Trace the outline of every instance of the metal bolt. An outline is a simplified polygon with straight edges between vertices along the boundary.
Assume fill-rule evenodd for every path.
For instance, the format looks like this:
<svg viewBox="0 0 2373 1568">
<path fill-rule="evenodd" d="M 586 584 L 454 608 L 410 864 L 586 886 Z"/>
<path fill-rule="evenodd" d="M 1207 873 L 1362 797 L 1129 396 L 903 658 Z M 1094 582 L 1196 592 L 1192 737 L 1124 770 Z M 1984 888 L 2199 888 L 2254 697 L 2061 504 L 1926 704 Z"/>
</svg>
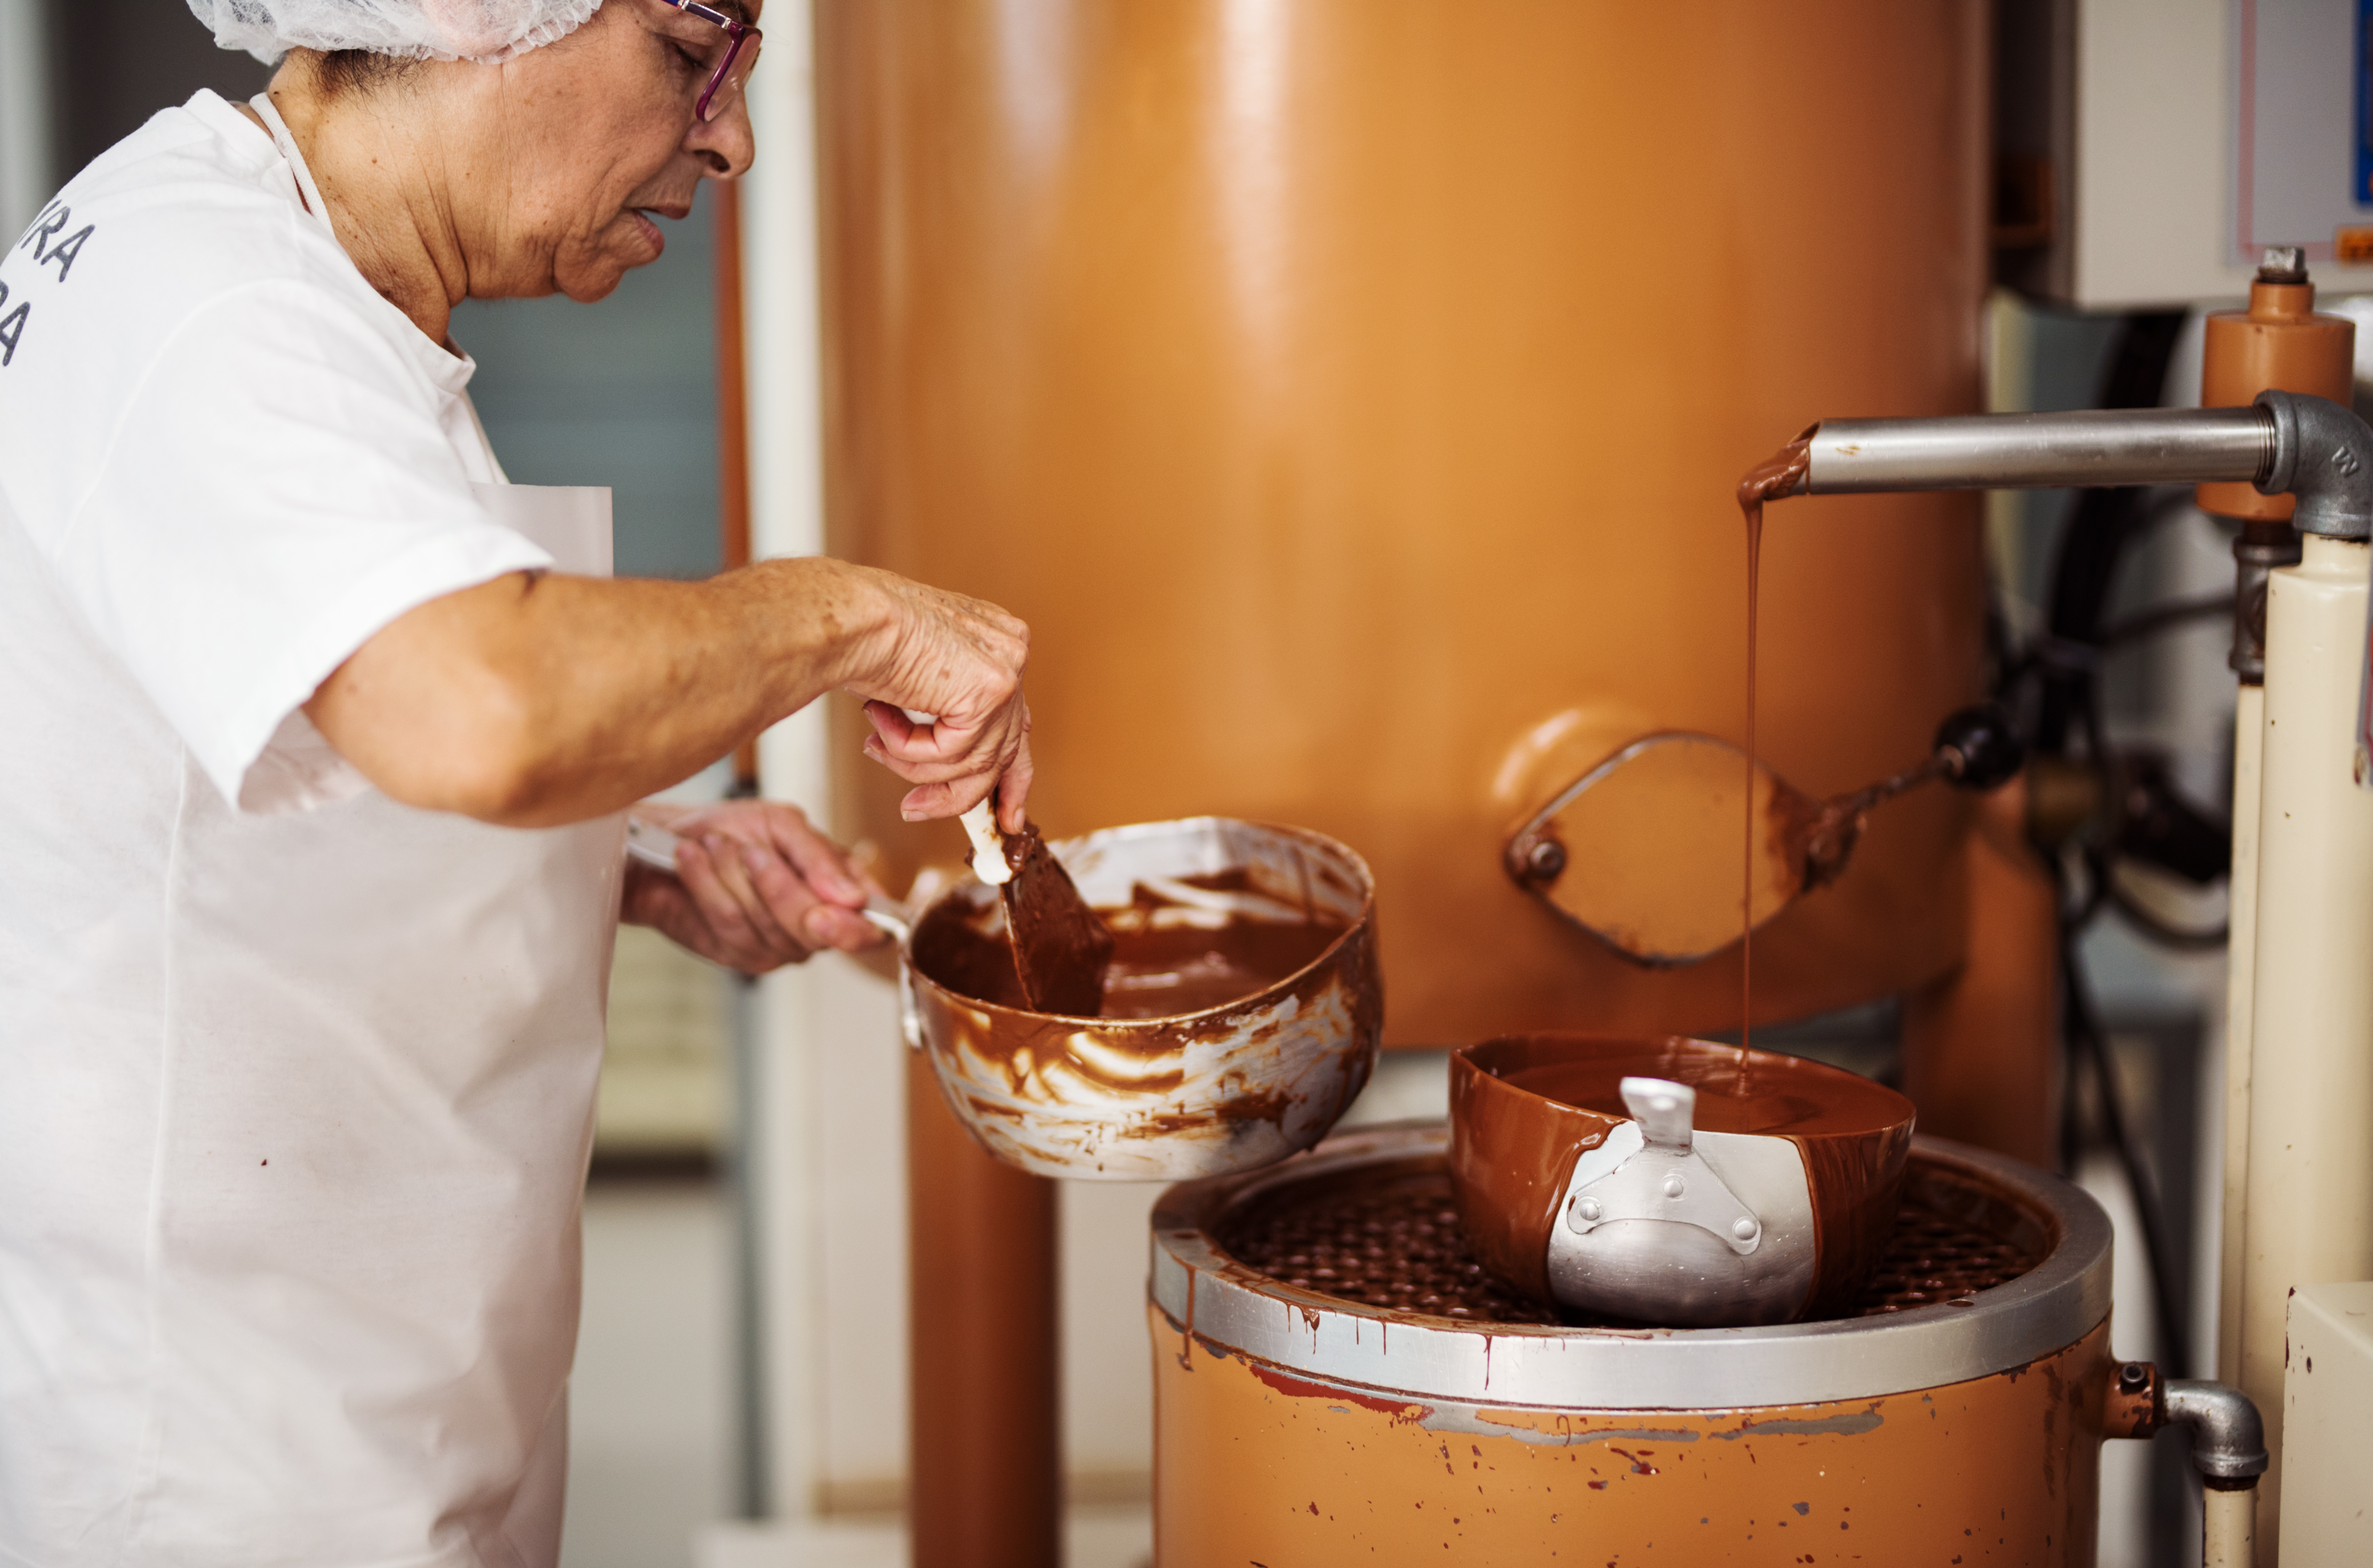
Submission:
<svg viewBox="0 0 2373 1568">
<path fill-rule="evenodd" d="M 2118 1385 L 2121 1391 L 2129 1394 L 2139 1393 L 2147 1387 L 2151 1371 L 2146 1364 L 2138 1363 L 2128 1363 L 2122 1365 L 2119 1372 Z"/>
<path fill-rule="evenodd" d="M 1743 1216 L 1736 1221 L 1732 1228 L 1734 1235 L 1740 1241 L 1751 1240 L 1757 1233 L 1758 1227 L 1757 1223 L 1752 1218 Z"/>
<path fill-rule="evenodd" d="M 2276 284 L 2297 284 L 2306 281 L 2304 249 L 2297 247 L 2267 247 L 2263 252 L 2258 276 L 2259 281 Z"/>
<path fill-rule="evenodd" d="M 1677 1172 L 1666 1176 L 1663 1186 L 1664 1194 L 1669 1199 L 1678 1199 L 1683 1195 L 1685 1188 L 1684 1179 Z"/>
<path fill-rule="evenodd" d="M 1561 876 L 1567 864 L 1567 854 L 1563 846 L 1555 839 L 1544 837 L 1535 841 L 1526 852 L 1526 862 L 1530 874 L 1537 880 L 1551 881 Z"/>
<path fill-rule="evenodd" d="M 1587 1223 L 1596 1223 L 1602 1218 L 1603 1209 L 1597 1200 L 1592 1198 L 1585 1197 L 1578 1200 L 1577 1211 L 1581 1218 Z"/>
</svg>

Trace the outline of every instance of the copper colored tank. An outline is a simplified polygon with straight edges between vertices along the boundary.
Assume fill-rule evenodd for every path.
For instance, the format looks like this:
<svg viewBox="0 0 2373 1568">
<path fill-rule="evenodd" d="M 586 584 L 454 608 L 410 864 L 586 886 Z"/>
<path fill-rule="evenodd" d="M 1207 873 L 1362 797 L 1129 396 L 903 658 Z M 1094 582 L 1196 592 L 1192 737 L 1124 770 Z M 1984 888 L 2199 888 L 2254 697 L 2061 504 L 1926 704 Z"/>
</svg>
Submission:
<svg viewBox="0 0 2373 1568">
<path fill-rule="evenodd" d="M 1984 250 L 1985 6 L 1853 0 L 1700 11 L 1559 0 L 875 0 L 818 8 L 830 548 L 1003 603 L 1032 623 L 1038 816 L 1054 834 L 1208 813 L 1306 825 L 1355 847 L 1376 870 L 1390 1044 L 1456 1043 L 1537 1026 L 1698 1032 L 1737 1024 L 1738 954 L 1661 972 L 1631 965 L 1521 892 L 1502 866 L 1508 834 L 1622 743 L 1667 728 L 1742 734 L 1744 544 L 1733 485 L 1812 408 L 1935 415 L 1975 408 Z M 1973 497 L 1921 496 L 1793 502 L 1763 552 L 1760 750 L 1776 772 L 1817 794 L 1856 787 L 1924 754 L 1936 721 L 1980 689 L 1981 562 Z M 1928 790 L 1878 813 L 1843 882 L 1794 907 L 1756 937 L 1757 1012 L 1787 1018 L 1910 989 L 1951 969 L 1962 949 L 1965 800 Z M 952 848 L 899 822 L 893 780 L 857 763 L 858 720 L 841 714 L 843 823 L 907 860 Z"/>
<path fill-rule="evenodd" d="M 1155 1548 L 1162 1563 L 1420 1564 L 1451 1562 L 2005 1562 L 2079 1566 L 2093 1562 L 2101 1440 L 2148 1433 L 2156 1375 L 2135 1367 L 2123 1392 L 2108 1345 L 2110 1224 L 2082 1191 L 2022 1165 L 1928 1140 L 1915 1148 L 1898 1237 L 1853 1317 L 1754 1329 L 1659 1330 L 1548 1324 L 1467 1277 L 1449 1210 L 1443 1128 L 1410 1124 L 1341 1136 L 1293 1166 L 1174 1188 L 1154 1209 L 1151 1317 L 1156 1398 Z"/>
</svg>

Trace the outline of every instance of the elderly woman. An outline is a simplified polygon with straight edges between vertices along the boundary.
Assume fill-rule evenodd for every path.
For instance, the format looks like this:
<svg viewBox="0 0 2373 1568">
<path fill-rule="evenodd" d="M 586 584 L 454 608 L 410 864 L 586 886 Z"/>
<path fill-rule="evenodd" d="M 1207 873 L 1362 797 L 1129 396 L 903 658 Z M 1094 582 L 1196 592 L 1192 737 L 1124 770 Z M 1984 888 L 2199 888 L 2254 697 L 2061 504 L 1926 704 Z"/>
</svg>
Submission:
<svg viewBox="0 0 2373 1568">
<path fill-rule="evenodd" d="M 759 44 L 754 0 L 193 0 L 224 41 L 284 60 L 268 93 L 240 106 L 206 93 L 158 116 L 70 181 L 0 264 L 0 808 L 11 845 L 0 897 L 0 1562 L 29 1564 L 544 1565 L 556 1558 L 583 1178 L 614 922 L 623 914 L 747 970 L 875 942 L 859 874 L 791 809 L 742 803 L 684 818 L 677 876 L 625 865 L 621 813 L 835 687 L 869 698 L 869 754 L 911 782 L 910 818 L 953 816 L 992 794 L 1015 829 L 1028 781 L 1023 625 L 993 607 L 830 559 L 772 561 L 696 585 L 607 579 L 606 511 L 571 492 L 507 487 L 465 394 L 473 366 L 447 337 L 461 298 L 603 295 L 660 251 L 703 180 L 733 178 L 754 153 L 742 90 Z"/>
</svg>

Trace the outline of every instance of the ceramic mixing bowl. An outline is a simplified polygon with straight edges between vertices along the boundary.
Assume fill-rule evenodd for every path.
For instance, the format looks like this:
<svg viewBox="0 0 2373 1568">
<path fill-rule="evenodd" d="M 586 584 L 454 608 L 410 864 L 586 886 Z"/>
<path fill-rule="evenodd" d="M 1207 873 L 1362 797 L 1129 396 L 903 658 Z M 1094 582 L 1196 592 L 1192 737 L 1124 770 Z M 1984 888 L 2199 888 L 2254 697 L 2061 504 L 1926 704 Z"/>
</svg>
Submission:
<svg viewBox="0 0 2373 1568">
<path fill-rule="evenodd" d="M 1540 1034 L 1497 1038 L 1456 1052 L 1451 1060 L 1451 1173 L 1460 1217 L 1478 1259 L 1509 1288 L 1575 1312 L 1671 1328 L 1760 1325 L 1822 1316 L 1850 1301 L 1875 1266 L 1894 1221 L 1914 1118 L 1908 1098 L 1860 1075 L 1803 1059 L 1677 1037 L 1648 1040 L 1575 1034 Z"/>
<path fill-rule="evenodd" d="M 1244 995 L 1166 1016 L 1078 1018 L 1033 1013 L 1023 1005 L 1012 974 L 998 891 L 973 882 L 949 890 L 920 913 L 902 948 L 902 999 L 907 1043 L 926 1052 L 953 1112 L 996 1157 L 1035 1174 L 1070 1178 L 1172 1181 L 1256 1169 L 1313 1145 L 1332 1126 L 1367 1081 L 1378 1048 L 1383 1017 L 1371 874 L 1358 854 L 1316 833 L 1220 817 L 1116 827 L 1050 846 L 1088 902 L 1121 930 L 1125 958 L 1131 930 L 1165 935 L 1191 982 L 1199 934 L 1250 939 L 1245 949 L 1307 956 Z M 1107 983 L 1107 1012 L 1125 1003 L 1139 975 Z"/>
</svg>

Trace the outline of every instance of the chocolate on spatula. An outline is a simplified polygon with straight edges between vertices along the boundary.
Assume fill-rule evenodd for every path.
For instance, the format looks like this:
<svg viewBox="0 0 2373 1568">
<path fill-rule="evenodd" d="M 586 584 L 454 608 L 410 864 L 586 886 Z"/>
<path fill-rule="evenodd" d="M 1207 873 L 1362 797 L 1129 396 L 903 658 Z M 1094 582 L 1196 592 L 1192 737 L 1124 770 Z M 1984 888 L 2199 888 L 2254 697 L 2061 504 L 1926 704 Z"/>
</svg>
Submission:
<svg viewBox="0 0 2373 1568">
<path fill-rule="evenodd" d="M 1021 833 L 1005 837 L 1005 857 L 1013 875 L 1000 889 L 1016 968 L 1032 1012 L 1079 1017 L 1096 1017 L 1102 1013 L 1105 969 L 1114 949 L 1114 935 L 1084 900 L 1034 825 L 1026 824 Z"/>
</svg>

